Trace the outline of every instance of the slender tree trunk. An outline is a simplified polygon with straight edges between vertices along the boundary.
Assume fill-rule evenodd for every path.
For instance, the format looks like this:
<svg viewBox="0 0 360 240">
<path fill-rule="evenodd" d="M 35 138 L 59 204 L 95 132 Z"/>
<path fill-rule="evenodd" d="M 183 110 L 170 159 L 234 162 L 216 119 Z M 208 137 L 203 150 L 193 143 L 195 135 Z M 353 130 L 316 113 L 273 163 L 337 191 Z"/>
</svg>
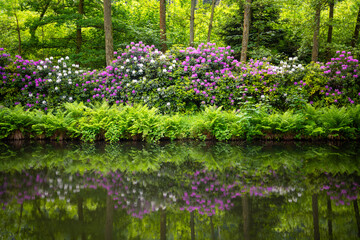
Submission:
<svg viewBox="0 0 360 240">
<path fill-rule="evenodd" d="M 84 198 L 80 197 L 76 200 L 78 200 L 77 205 L 78 219 L 81 225 L 81 239 L 84 240 L 86 239 L 86 236 L 84 231 L 83 230 L 84 219 L 83 212 L 83 199 Z"/>
<path fill-rule="evenodd" d="M 160 240 L 166 240 L 166 211 L 163 209 L 161 209 L 160 212 Z"/>
<path fill-rule="evenodd" d="M 195 10 L 196 0 L 191 0 L 191 9 L 190 26 L 190 46 L 193 47 L 194 45 L 194 28 L 195 14 Z"/>
<path fill-rule="evenodd" d="M 18 52 L 20 56 L 22 54 L 21 41 L 21 36 L 19 24 L 18 18 L 16 12 L 14 14 L 15 16 L 17 27 L 16 29 L 18 34 Z"/>
<path fill-rule="evenodd" d="M 327 196 L 327 208 L 328 224 L 328 230 L 329 240 L 332 240 L 333 238 L 332 220 L 333 217 L 332 208 L 330 196 Z"/>
<path fill-rule="evenodd" d="M 111 10 L 111 0 L 104 0 L 104 20 L 105 40 L 106 60 L 106 65 L 110 65 L 113 58 L 113 34 L 112 29 Z"/>
<path fill-rule="evenodd" d="M 76 37 L 76 53 L 80 53 L 81 52 L 82 40 L 82 31 L 81 26 L 78 22 L 77 24 Z M 81 16 L 81 20 L 82 19 L 84 12 L 84 0 L 79 0 L 78 11 L 78 12 Z"/>
<path fill-rule="evenodd" d="M 315 62 L 318 60 L 319 46 L 319 41 L 320 23 L 321 5 L 320 1 L 319 1 L 316 6 L 315 16 L 314 21 L 315 22 L 313 40 L 312 58 L 312 61 Z"/>
<path fill-rule="evenodd" d="M 353 201 L 355 216 L 357 224 L 358 234 L 358 238 L 360 238 L 360 221 L 359 210 L 358 203 L 357 201 L 359 200 L 354 200 L 356 201 Z"/>
<path fill-rule="evenodd" d="M 105 240 L 111 240 L 113 235 L 112 233 L 113 231 L 113 222 L 114 204 L 111 196 L 107 194 L 106 199 L 106 212 L 105 229 Z"/>
<path fill-rule="evenodd" d="M 243 225 L 244 238 L 245 240 L 249 240 L 251 239 L 250 234 L 250 208 L 249 197 L 248 195 L 244 195 L 242 199 L 242 203 Z"/>
<path fill-rule="evenodd" d="M 191 236 L 191 240 L 195 240 L 195 230 L 194 215 L 194 211 L 193 211 L 191 212 L 190 213 L 190 220 Z"/>
<path fill-rule="evenodd" d="M 207 42 L 210 42 L 211 36 L 212 26 L 214 14 L 214 12 L 216 0 L 212 0 L 211 12 L 210 21 L 209 25 L 208 32 Z"/>
<path fill-rule="evenodd" d="M 210 239 L 215 240 L 216 238 L 214 229 L 214 225 L 212 220 L 213 216 L 208 217 L 210 218 L 211 235 L 213 237 Z"/>
<path fill-rule="evenodd" d="M 313 194 L 312 197 L 312 204 L 313 222 L 314 236 L 314 240 L 320 240 L 319 222 L 318 204 L 318 198 L 317 194 Z"/>
<path fill-rule="evenodd" d="M 247 54 L 248 43 L 249 37 L 250 22 L 251 12 L 251 0 L 246 0 L 244 8 L 244 19 L 243 32 L 242 43 L 241 56 L 240 61 L 242 62 L 246 62 Z"/>
<path fill-rule="evenodd" d="M 166 37 L 166 0 L 160 0 L 160 38 L 162 45 L 162 51 L 164 54 L 167 50 Z"/>
<path fill-rule="evenodd" d="M 354 47 L 357 45 L 358 37 L 359 37 L 360 23 L 360 7 L 359 5 L 359 10 L 358 12 L 356 24 L 354 32 L 351 43 L 351 46 Z"/>
<path fill-rule="evenodd" d="M 327 60 L 330 60 L 331 56 L 331 49 L 330 45 L 332 42 L 333 23 L 334 10 L 335 0 L 330 0 L 329 5 L 329 21 L 328 32 L 327 41 L 328 45 L 327 50 Z"/>
<path fill-rule="evenodd" d="M 18 235 L 20 232 L 21 224 L 22 220 L 23 210 L 23 202 L 20 207 L 20 212 L 19 221 L 17 233 Z"/>
</svg>

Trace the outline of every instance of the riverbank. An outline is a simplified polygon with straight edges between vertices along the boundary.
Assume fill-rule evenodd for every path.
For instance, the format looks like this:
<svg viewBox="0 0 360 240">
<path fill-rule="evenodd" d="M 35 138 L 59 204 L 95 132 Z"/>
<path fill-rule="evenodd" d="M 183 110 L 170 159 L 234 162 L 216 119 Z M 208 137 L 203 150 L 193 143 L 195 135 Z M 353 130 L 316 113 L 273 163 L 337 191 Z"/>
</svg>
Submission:
<svg viewBox="0 0 360 240">
<path fill-rule="evenodd" d="M 301 109 L 282 112 L 264 108 L 256 108 L 233 111 L 225 111 L 221 108 L 209 107 L 205 108 L 200 112 L 192 114 L 162 114 L 155 108 L 150 108 L 141 105 L 127 106 L 110 106 L 106 103 L 101 104 L 91 107 L 86 106 L 82 103 L 65 103 L 61 108 L 51 109 L 45 112 L 40 110 L 27 111 L 19 106 L 12 108 L 0 108 L 0 139 L 11 140 L 32 139 L 43 140 L 47 139 L 59 141 L 68 140 L 80 140 L 86 142 L 100 141 L 115 142 L 126 140 L 157 142 L 164 140 L 216 140 L 220 141 L 243 140 L 273 140 L 277 141 L 286 140 L 356 140 L 360 138 L 360 105 L 337 108 L 333 106 L 329 107 L 318 108 L 308 105 Z"/>
</svg>

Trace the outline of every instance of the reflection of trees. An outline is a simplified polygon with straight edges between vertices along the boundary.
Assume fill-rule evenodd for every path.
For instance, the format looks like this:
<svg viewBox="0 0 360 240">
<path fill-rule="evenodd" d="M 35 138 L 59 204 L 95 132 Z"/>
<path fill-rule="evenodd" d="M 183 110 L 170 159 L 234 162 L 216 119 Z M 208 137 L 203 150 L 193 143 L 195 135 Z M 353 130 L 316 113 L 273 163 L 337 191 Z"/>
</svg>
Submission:
<svg viewBox="0 0 360 240">
<path fill-rule="evenodd" d="M 166 240 L 166 211 L 165 209 L 161 209 L 160 212 L 160 240 Z"/>
<path fill-rule="evenodd" d="M 11 231 L 25 237 L 36 239 L 43 233 L 43 239 L 50 239 L 64 233 L 70 233 L 76 238 L 108 239 L 147 238 L 175 239 L 180 238 L 217 239 L 221 235 L 222 239 L 231 238 L 260 239 L 266 237 L 276 239 L 285 236 L 302 239 L 307 239 L 313 235 L 312 196 L 317 192 L 319 232 L 321 236 L 333 235 L 335 240 L 352 234 L 358 218 L 355 201 L 358 196 L 358 176 L 354 171 L 360 166 L 355 163 L 341 163 L 341 167 L 337 167 L 336 162 L 340 159 L 330 157 L 328 162 L 323 159 L 329 157 L 328 148 L 319 149 L 305 148 L 306 156 L 294 151 L 280 151 L 271 147 L 253 146 L 246 148 L 224 144 L 209 146 L 205 144 L 195 144 L 191 146 L 186 144 L 157 146 L 151 149 L 130 145 L 129 149 L 106 146 L 102 150 L 89 146 L 81 146 L 87 151 L 62 149 L 61 154 L 54 150 L 39 149 L 35 152 L 25 156 L 35 168 L 19 173 L 7 174 L 8 188 L 3 188 L 4 179 L 0 179 L 0 203 L 8 204 L 0 216 L 15 224 Z M 0 162 L 0 169 L 11 169 L 10 161 Z M 119 165 L 124 171 L 99 171 L 107 168 L 118 169 Z M 350 224 L 344 224 L 346 217 L 352 215 Z M 316 161 L 310 158 L 316 149 Z M 41 171 L 41 163 L 48 167 Z M 23 226 L 36 226 L 29 230 Z M 8 209 L 14 209 L 16 213 L 10 213 Z M 344 199 L 344 206 L 338 201 Z M 323 174 L 324 168 L 329 174 Z M 302 156 L 307 162 L 301 161 Z M 330 209 L 327 195 L 330 199 Z M 45 152 L 46 157 L 40 155 Z"/>
<path fill-rule="evenodd" d="M 250 211 L 251 213 L 250 206 L 250 200 L 248 195 L 244 195 L 242 198 L 242 204 L 243 226 L 243 230 L 244 238 L 245 240 L 249 240 L 251 239 L 250 228 L 251 223 L 250 222 Z"/>
<path fill-rule="evenodd" d="M 360 219 L 359 212 L 358 203 L 356 199 L 354 202 L 353 200 L 353 203 L 355 215 L 357 227 L 358 236 L 360 239 Z"/>
<path fill-rule="evenodd" d="M 317 193 L 313 193 L 315 194 L 312 194 L 312 210 L 313 222 L 314 240 L 320 240 L 320 236 L 319 221 L 318 201 L 318 197 Z"/>
<path fill-rule="evenodd" d="M 114 205 L 112 197 L 110 194 L 107 194 L 106 199 L 106 208 L 105 227 L 105 240 L 112 240 L 113 238 L 113 221 L 114 209 Z"/>
<path fill-rule="evenodd" d="M 333 235 L 332 220 L 333 216 L 331 200 L 329 196 L 326 197 L 327 206 L 327 210 L 328 226 L 328 234 L 329 240 L 332 240 L 333 239 Z"/>
</svg>

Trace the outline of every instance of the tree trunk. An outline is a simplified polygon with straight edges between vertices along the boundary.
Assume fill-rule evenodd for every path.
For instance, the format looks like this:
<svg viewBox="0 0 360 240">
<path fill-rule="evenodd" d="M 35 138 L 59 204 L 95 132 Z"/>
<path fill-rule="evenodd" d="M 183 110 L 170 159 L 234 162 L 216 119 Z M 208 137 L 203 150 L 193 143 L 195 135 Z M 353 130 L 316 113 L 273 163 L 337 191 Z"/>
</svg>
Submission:
<svg viewBox="0 0 360 240">
<path fill-rule="evenodd" d="M 110 65 L 113 58 L 113 36 L 112 29 L 111 10 L 111 0 L 104 0 L 104 20 L 105 40 L 106 60 L 106 65 Z"/>
<path fill-rule="evenodd" d="M 208 32 L 207 42 L 210 42 L 211 36 L 212 24 L 213 22 L 214 12 L 216 0 L 212 0 L 211 12 L 210 21 L 209 25 Z"/>
<path fill-rule="evenodd" d="M 160 240 L 166 240 L 166 211 L 163 209 L 161 209 L 160 212 Z"/>
<path fill-rule="evenodd" d="M 330 45 L 332 42 L 333 23 L 334 9 L 334 0 L 330 0 L 329 5 L 329 19 L 328 34 L 327 41 L 328 45 L 327 50 L 327 60 L 329 61 L 331 58 L 331 49 Z"/>
<path fill-rule="evenodd" d="M 83 199 L 84 198 L 80 197 L 76 200 L 78 200 L 77 205 L 78 219 L 80 223 L 81 227 L 81 239 L 84 240 L 86 239 L 86 236 L 84 231 L 83 230 L 84 219 L 83 212 Z"/>
<path fill-rule="evenodd" d="M 359 10 L 358 12 L 356 24 L 354 32 L 352 39 L 351 44 L 352 47 L 356 47 L 359 35 L 360 25 L 360 7 L 359 5 Z"/>
<path fill-rule="evenodd" d="M 82 40 L 82 31 L 81 26 L 78 22 L 77 24 L 76 37 L 76 52 L 77 54 L 81 52 Z M 78 12 L 81 16 L 81 20 L 82 19 L 84 12 L 84 0 L 79 0 L 78 11 Z"/>
<path fill-rule="evenodd" d="M 313 194 L 312 197 L 312 205 L 313 221 L 314 239 L 315 240 L 320 240 L 319 222 L 318 204 L 318 198 L 317 194 Z"/>
<path fill-rule="evenodd" d="M 17 233 L 19 236 L 21 226 L 23 211 L 23 203 L 21 203 L 20 209 L 20 213 L 18 227 Z"/>
<path fill-rule="evenodd" d="M 215 233 L 214 226 L 212 219 L 213 216 L 208 217 L 210 218 L 210 222 L 211 232 L 211 237 L 212 235 L 211 239 L 214 240 L 216 239 Z"/>
<path fill-rule="evenodd" d="M 106 211 L 105 228 L 105 240 L 111 240 L 113 235 L 112 233 L 113 231 L 113 222 L 114 204 L 111 195 L 107 194 L 106 199 Z"/>
<path fill-rule="evenodd" d="M 242 205 L 243 225 L 244 239 L 246 240 L 250 240 L 250 208 L 249 197 L 248 195 L 244 195 L 242 199 Z"/>
<path fill-rule="evenodd" d="M 242 62 L 246 62 L 247 54 L 248 42 L 249 38 L 249 34 L 251 9 L 251 0 L 246 0 L 244 8 L 244 19 L 243 32 L 242 43 L 241 56 L 240 61 Z"/>
<path fill-rule="evenodd" d="M 195 230 L 194 215 L 194 211 L 193 211 L 191 212 L 190 213 L 190 220 L 191 236 L 191 240 L 195 240 Z"/>
<path fill-rule="evenodd" d="M 315 22 L 313 40 L 312 58 L 312 61 L 315 62 L 318 60 L 319 46 L 319 41 L 320 23 L 321 5 L 320 1 L 319 1 L 316 6 L 315 16 L 314 20 Z"/>
<path fill-rule="evenodd" d="M 18 18 L 16 13 L 15 11 L 14 15 L 16 19 L 17 28 L 16 28 L 18 35 L 18 52 L 20 56 L 22 54 L 21 43 L 21 36 L 19 24 Z"/>
<path fill-rule="evenodd" d="M 353 201 L 355 216 L 357 225 L 358 233 L 358 238 L 360 238 L 360 221 L 359 210 L 357 201 L 358 201 L 357 199 Z"/>
<path fill-rule="evenodd" d="M 162 45 L 162 52 L 165 53 L 167 49 L 166 38 L 166 0 L 160 0 L 160 38 Z"/>
<path fill-rule="evenodd" d="M 331 202 L 330 196 L 327 196 L 327 208 L 328 224 L 328 230 L 329 240 L 332 240 L 333 238 L 332 220 L 333 216 Z"/>
<path fill-rule="evenodd" d="M 194 45 L 194 28 L 195 14 L 195 10 L 196 0 L 191 0 L 191 9 L 190 26 L 190 46 L 193 47 Z"/>
</svg>

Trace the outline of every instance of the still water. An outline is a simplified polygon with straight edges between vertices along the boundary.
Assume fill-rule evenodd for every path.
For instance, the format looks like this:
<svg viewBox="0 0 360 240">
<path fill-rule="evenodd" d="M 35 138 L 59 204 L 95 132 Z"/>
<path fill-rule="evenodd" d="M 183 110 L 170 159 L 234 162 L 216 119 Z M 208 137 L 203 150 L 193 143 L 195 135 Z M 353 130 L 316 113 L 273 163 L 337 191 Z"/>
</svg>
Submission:
<svg viewBox="0 0 360 240">
<path fill-rule="evenodd" d="M 360 223 L 358 204 L 359 193 L 360 145 L 355 143 L 327 144 L 297 143 L 258 144 L 220 143 L 164 143 L 157 145 L 126 143 L 116 144 L 44 143 L 14 142 L 0 144 L 0 233 L 0 239 L 278 239 L 359 239 Z"/>
</svg>

